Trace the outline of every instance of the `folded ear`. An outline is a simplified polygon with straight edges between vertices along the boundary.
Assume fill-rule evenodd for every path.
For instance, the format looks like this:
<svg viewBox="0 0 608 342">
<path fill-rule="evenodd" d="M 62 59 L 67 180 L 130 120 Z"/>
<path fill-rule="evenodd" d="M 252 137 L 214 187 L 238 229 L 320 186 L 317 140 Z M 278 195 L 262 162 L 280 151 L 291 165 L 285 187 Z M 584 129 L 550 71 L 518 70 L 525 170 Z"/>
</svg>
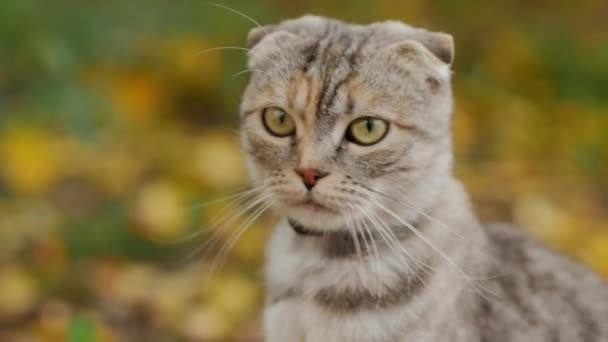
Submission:
<svg viewBox="0 0 608 342">
<path fill-rule="evenodd" d="M 429 31 L 421 28 L 416 28 L 399 21 L 387 21 L 372 25 L 380 38 L 385 37 L 384 41 L 395 43 L 410 40 L 416 41 L 424 46 L 427 51 L 431 52 L 434 57 L 439 61 L 448 65 L 452 64 L 454 59 L 454 42 L 452 36 L 446 33 Z"/>
<path fill-rule="evenodd" d="M 447 64 L 452 64 L 454 59 L 454 43 L 453 38 L 450 34 L 439 32 L 434 32 L 422 31 L 416 34 L 414 38 L 418 41 L 434 54 L 438 59 Z"/>
<path fill-rule="evenodd" d="M 426 46 L 416 40 L 408 39 L 394 43 L 384 48 L 391 56 L 399 56 L 394 61 L 398 62 L 401 60 L 424 60 L 431 61 L 436 71 L 438 71 L 440 76 L 447 79 L 450 77 L 450 70 L 447 58 L 441 59 L 437 54 L 437 52 L 433 52 Z"/>
<path fill-rule="evenodd" d="M 271 33 L 275 31 L 275 25 L 267 25 L 265 26 L 259 26 L 254 28 L 249 31 L 247 38 L 247 45 L 246 43 L 247 48 L 251 49 L 252 48 L 256 45 L 265 37 Z"/>
<path fill-rule="evenodd" d="M 453 50 L 452 46 L 447 40 L 442 42 L 436 41 L 422 41 L 413 37 L 394 43 L 385 48 L 400 56 L 411 58 L 413 56 L 418 56 L 421 58 L 430 58 L 434 59 L 439 63 L 447 67 L 451 64 L 453 57 Z"/>
</svg>

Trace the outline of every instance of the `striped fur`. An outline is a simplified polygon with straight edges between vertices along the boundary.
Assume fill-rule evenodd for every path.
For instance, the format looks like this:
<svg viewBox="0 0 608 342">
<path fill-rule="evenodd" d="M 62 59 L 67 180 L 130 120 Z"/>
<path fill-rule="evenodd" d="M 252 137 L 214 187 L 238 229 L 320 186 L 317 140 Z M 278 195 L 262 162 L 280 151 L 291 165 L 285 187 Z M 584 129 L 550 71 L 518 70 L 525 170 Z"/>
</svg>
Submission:
<svg viewBox="0 0 608 342">
<path fill-rule="evenodd" d="M 451 173 L 452 158 L 450 128 L 452 105 L 449 67 L 454 57 L 451 36 L 417 29 L 395 21 L 359 26 L 321 17 L 308 16 L 253 30 L 249 35 L 249 67 L 254 71 L 241 102 L 242 140 L 253 181 L 267 183 L 266 193 L 274 200 L 273 210 L 285 219 L 277 227 L 268 247 L 265 329 L 267 342 L 331 342 L 456 341 L 608 341 L 608 290 L 601 279 L 578 264 L 551 251 L 507 226 L 482 227 L 470 209 L 465 191 Z M 344 139 L 346 126 L 357 117 L 373 115 L 389 121 L 389 132 L 383 140 L 372 146 L 357 146 Z M 266 132 L 261 119 L 262 110 L 268 107 L 281 107 L 292 116 L 297 126 L 295 136 L 279 138 Z M 327 173 L 309 193 L 294 170 L 298 168 L 315 168 Z M 306 205 L 310 198 L 324 208 Z"/>
</svg>

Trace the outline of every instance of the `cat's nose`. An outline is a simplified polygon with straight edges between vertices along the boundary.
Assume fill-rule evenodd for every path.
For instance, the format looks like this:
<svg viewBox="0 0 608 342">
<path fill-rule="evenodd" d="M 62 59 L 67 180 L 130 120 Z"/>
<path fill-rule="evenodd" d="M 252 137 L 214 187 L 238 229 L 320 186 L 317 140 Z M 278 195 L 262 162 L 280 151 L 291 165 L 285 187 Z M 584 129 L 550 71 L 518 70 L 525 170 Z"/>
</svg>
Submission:
<svg viewBox="0 0 608 342">
<path fill-rule="evenodd" d="M 304 184 L 308 190 L 311 190 L 316 184 L 318 180 L 328 175 L 328 173 L 321 171 L 317 169 L 309 168 L 299 168 L 294 170 L 299 174 L 302 179 Z"/>
</svg>

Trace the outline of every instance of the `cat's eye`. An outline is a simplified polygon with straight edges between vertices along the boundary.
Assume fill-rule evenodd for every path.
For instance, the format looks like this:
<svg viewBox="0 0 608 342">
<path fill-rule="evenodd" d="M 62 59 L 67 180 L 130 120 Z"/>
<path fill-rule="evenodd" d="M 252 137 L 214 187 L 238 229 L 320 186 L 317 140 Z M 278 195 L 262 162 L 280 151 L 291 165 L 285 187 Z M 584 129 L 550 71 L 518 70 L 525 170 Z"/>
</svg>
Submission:
<svg viewBox="0 0 608 342">
<path fill-rule="evenodd" d="M 365 146 L 376 144 L 384 138 L 388 132 L 389 125 L 386 121 L 378 118 L 370 117 L 362 117 L 351 122 L 346 131 L 346 139 L 357 144 Z"/>
<path fill-rule="evenodd" d="M 262 119 L 264 126 L 269 133 L 278 137 L 284 137 L 289 136 L 294 134 L 296 129 L 295 123 L 291 115 L 282 109 L 278 107 L 270 107 L 264 109 L 262 113 Z"/>
</svg>

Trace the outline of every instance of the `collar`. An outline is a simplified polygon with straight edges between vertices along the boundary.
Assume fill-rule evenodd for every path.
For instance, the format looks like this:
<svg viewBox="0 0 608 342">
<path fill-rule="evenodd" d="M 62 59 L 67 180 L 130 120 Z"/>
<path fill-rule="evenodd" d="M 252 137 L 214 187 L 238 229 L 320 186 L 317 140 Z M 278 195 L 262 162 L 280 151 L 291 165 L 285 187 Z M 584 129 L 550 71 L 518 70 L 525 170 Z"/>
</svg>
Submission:
<svg viewBox="0 0 608 342">
<path fill-rule="evenodd" d="M 287 219 L 289 225 L 294 231 L 297 234 L 302 236 L 317 237 L 328 235 L 330 233 L 336 233 L 334 232 L 330 232 L 322 231 L 312 228 L 306 227 L 294 220 L 290 218 Z M 423 218 L 419 217 L 415 221 L 411 222 L 411 225 L 418 229 L 422 222 L 421 222 Z M 409 232 L 409 228 L 407 231 Z"/>
</svg>

